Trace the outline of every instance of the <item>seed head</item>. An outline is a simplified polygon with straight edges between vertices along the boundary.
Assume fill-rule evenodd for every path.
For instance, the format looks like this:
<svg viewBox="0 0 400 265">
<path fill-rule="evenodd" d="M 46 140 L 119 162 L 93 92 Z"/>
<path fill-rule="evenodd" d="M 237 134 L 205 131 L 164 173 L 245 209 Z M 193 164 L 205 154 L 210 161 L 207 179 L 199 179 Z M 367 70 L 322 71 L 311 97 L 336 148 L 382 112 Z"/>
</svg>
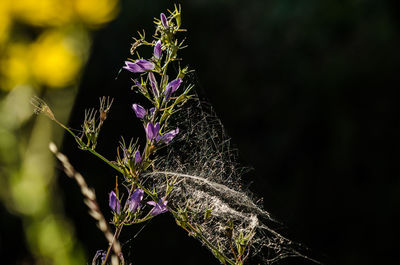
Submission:
<svg viewBox="0 0 400 265">
<path fill-rule="evenodd" d="M 35 96 L 36 97 L 31 98 L 30 102 L 34 107 L 34 113 L 38 115 L 42 113 L 46 115 L 52 120 L 56 120 L 56 119 L 52 111 L 45 101 Z"/>
</svg>

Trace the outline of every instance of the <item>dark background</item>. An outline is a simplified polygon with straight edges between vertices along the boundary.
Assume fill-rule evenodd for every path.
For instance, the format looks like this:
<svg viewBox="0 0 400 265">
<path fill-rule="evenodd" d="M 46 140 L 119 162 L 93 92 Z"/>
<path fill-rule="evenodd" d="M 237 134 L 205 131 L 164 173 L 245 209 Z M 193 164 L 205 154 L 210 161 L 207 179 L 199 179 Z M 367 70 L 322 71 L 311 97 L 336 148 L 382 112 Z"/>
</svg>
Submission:
<svg viewBox="0 0 400 265">
<path fill-rule="evenodd" d="M 312 0 L 306 1 L 284 0 L 254 1 L 191 0 L 182 3 L 184 29 L 188 29 L 187 40 L 188 47 L 182 54 L 183 60 L 196 70 L 196 86 L 207 96 L 239 151 L 241 164 L 254 168 L 244 179 L 252 182 L 251 191 L 264 198 L 265 209 L 287 226 L 282 232 L 290 238 L 311 248 L 311 256 L 326 264 L 398 264 L 400 195 L 400 185 L 398 160 L 400 127 L 396 113 L 398 97 L 400 46 L 399 1 L 352 1 Z M 95 107 L 99 96 L 111 96 L 115 98 L 113 109 L 101 135 L 98 150 L 110 158 L 114 157 L 120 134 L 127 138 L 143 136 L 143 130 L 129 107 L 140 97 L 129 90 L 131 73 L 124 71 L 115 79 L 126 58 L 130 57 L 129 49 L 137 30 L 145 29 L 149 38 L 153 30 L 152 18 L 174 5 L 169 1 L 135 1 L 127 0 L 123 2 L 119 18 L 95 34 L 91 57 L 83 75 L 82 83 L 69 125 L 78 129 L 82 121 L 84 108 Z M 131 256 L 134 264 L 219 264 L 208 251 L 178 228 L 171 217 L 166 214 L 153 219 L 135 239 L 124 246 L 124 253 Z M 99 249 L 105 248 L 106 242 L 88 214 L 75 183 L 61 175 L 60 180 L 68 213 L 75 223 L 78 236 L 91 256 Z M 107 194 L 113 187 L 115 172 L 90 154 L 77 150 L 71 138 L 67 135 L 62 148 L 96 191 L 104 212 L 108 215 Z M 278 264 L 313 264 L 307 260 L 289 259 Z M 135 235 L 135 229 L 130 229 L 122 242 Z"/>
</svg>

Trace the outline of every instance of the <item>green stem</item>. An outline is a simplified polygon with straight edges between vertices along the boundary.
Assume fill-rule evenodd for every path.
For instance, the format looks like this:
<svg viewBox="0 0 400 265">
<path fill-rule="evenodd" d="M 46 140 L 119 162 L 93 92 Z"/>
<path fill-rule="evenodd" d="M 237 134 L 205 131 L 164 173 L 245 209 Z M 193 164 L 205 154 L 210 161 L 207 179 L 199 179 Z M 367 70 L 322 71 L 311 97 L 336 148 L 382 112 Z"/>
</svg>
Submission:
<svg viewBox="0 0 400 265">
<path fill-rule="evenodd" d="M 84 150 L 87 150 L 102 160 L 110 166 L 114 168 L 116 170 L 121 173 L 123 173 L 123 172 L 120 168 L 115 165 L 110 161 L 100 154 L 93 149 L 84 144 L 80 138 L 67 127 L 61 123 L 56 120 L 55 121 L 56 123 L 70 133 L 78 143 L 80 147 Z"/>
<path fill-rule="evenodd" d="M 110 166 L 112 167 L 120 173 L 124 174 L 123 173 L 123 172 L 119 167 L 115 165 L 110 161 L 94 150 L 90 148 L 85 149 L 87 150 L 102 160 Z"/>
</svg>

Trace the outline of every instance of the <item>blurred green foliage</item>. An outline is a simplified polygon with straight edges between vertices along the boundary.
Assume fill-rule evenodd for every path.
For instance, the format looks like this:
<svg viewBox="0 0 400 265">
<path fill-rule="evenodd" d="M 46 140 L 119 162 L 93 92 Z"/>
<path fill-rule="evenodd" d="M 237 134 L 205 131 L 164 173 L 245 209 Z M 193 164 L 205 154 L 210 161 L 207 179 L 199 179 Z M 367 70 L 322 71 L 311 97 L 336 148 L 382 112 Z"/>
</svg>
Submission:
<svg viewBox="0 0 400 265">
<path fill-rule="evenodd" d="M 0 251 L 3 265 L 10 262 L 9 258 L 18 263 L 43 264 L 85 264 L 87 259 L 74 233 L 74 229 L 65 216 L 63 206 L 55 178 L 55 162 L 48 149 L 48 143 L 52 141 L 61 142 L 62 132 L 54 127 L 46 118 L 33 116 L 33 108 L 29 103 L 31 98 L 35 95 L 43 96 L 51 103 L 60 120 L 67 121 L 75 96 L 80 77 L 80 73 L 87 60 L 91 43 L 91 31 L 100 28 L 115 17 L 119 9 L 118 0 L 71 0 L 67 1 L 45 0 L 36 1 L 32 0 L 1 0 L 0 5 L 0 199 L 7 210 L 4 217 L 17 216 L 21 220 L 30 254 L 21 252 L 24 244 L 18 244 L 16 248 L 13 242 L 21 238 L 13 238 L 17 233 L 18 226 L 2 227 L 3 235 L 0 239 Z"/>
</svg>

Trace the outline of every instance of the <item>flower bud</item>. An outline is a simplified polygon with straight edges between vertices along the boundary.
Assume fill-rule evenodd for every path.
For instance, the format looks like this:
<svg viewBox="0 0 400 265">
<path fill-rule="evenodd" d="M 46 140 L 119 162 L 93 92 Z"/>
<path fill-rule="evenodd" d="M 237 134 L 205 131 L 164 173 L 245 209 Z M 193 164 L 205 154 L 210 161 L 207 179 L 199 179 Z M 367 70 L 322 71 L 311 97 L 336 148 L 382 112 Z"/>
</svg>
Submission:
<svg viewBox="0 0 400 265">
<path fill-rule="evenodd" d="M 115 213 L 120 214 L 120 204 L 118 199 L 115 193 L 113 192 L 115 191 L 112 191 L 109 196 L 109 205 L 110 207 Z"/>
<path fill-rule="evenodd" d="M 153 140 L 157 138 L 159 134 L 160 126 L 161 125 L 157 122 L 154 126 L 151 122 L 149 122 L 146 127 L 145 131 L 146 131 L 147 138 L 150 140 Z"/>
<path fill-rule="evenodd" d="M 169 27 L 168 21 L 164 13 L 161 13 L 160 16 L 162 26 L 166 29 Z"/>
<path fill-rule="evenodd" d="M 139 151 L 137 151 L 135 152 L 135 156 L 134 160 L 135 164 L 139 164 L 140 163 L 142 159 Z"/>
<path fill-rule="evenodd" d="M 153 69 L 154 69 L 155 65 L 151 62 L 148 61 L 144 59 L 140 59 L 134 62 L 129 61 L 125 61 L 125 65 L 123 68 L 131 72 L 136 73 L 141 73 L 149 71 Z"/>
<path fill-rule="evenodd" d="M 164 94 L 165 94 L 165 100 L 167 100 L 171 95 L 173 93 L 177 90 L 182 82 L 182 79 L 180 78 L 178 78 L 174 80 L 167 84 Z"/>
<path fill-rule="evenodd" d="M 147 113 L 147 111 L 141 106 L 137 104 L 133 104 L 132 107 L 132 108 L 134 111 L 137 117 L 138 118 L 143 119 Z"/>
<path fill-rule="evenodd" d="M 148 74 L 152 89 L 153 94 L 156 99 L 159 95 L 158 87 L 157 82 L 153 73 L 152 72 L 148 72 L 150 73 Z"/>
<path fill-rule="evenodd" d="M 159 60 L 162 54 L 162 49 L 161 40 L 158 40 L 155 45 L 154 48 L 154 57 L 158 60 Z"/>
</svg>

